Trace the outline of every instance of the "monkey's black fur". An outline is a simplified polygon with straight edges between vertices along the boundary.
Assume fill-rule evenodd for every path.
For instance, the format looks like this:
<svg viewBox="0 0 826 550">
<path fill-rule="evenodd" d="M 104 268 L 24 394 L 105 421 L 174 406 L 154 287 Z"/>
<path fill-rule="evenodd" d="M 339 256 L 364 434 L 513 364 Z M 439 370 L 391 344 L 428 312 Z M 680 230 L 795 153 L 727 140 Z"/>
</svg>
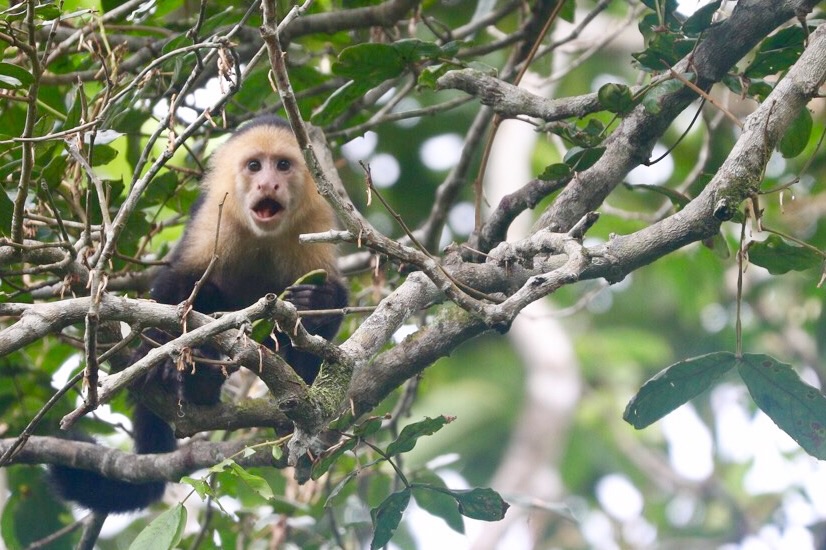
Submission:
<svg viewBox="0 0 826 550">
<path fill-rule="evenodd" d="M 251 305 L 249 285 L 261 294 L 271 293 L 279 295 L 286 290 L 287 299 L 301 310 L 337 309 L 347 305 L 347 292 L 336 273 L 330 273 L 324 285 L 288 285 L 304 272 L 295 274 L 292 266 L 278 266 L 279 274 L 268 273 L 265 265 L 247 265 L 240 271 L 245 275 L 237 283 L 220 285 L 208 280 L 200 290 L 193 305 L 195 310 L 205 314 L 235 310 Z M 120 513 L 143 508 L 162 497 L 165 482 L 132 483 L 107 478 L 97 473 L 64 466 L 53 466 L 50 470 L 51 482 L 59 496 L 98 513 Z M 178 371 L 170 361 L 131 387 L 133 391 L 147 384 L 162 383 L 172 394 L 170 399 L 179 399 L 192 404 L 209 406 L 218 403 L 224 375 L 219 366 L 197 363 L 194 374 Z M 203 269 L 192 267 L 187 244 L 192 242 L 192 228 L 194 224 L 190 221 L 180 242 L 154 280 L 150 294 L 156 302 L 168 304 L 179 304 L 188 298 L 195 284 L 203 276 Z M 133 411 L 133 433 L 136 454 L 172 452 L 177 448 L 172 427 L 138 402 Z M 306 383 L 312 383 L 318 373 L 321 360 L 314 355 L 294 349 L 286 335 L 278 334 L 278 350 Z M 331 340 L 342 322 L 341 316 L 304 317 L 301 322 L 309 332 Z M 277 117 L 260 117 L 236 130 L 228 144 L 258 128 L 269 127 L 291 132 L 288 122 Z M 191 220 L 198 217 L 204 206 L 206 191 L 202 192 L 191 213 Z M 219 352 L 207 347 L 198 349 L 199 355 L 216 358 Z M 144 344 L 136 353 L 136 359 L 146 354 L 150 348 Z M 267 249 L 265 253 L 270 258 L 277 259 L 280 251 Z M 153 329 L 152 339 L 169 340 L 162 334 Z M 219 183 L 230 188 L 229 182 Z M 301 246 L 296 242 L 287 246 Z M 334 266 L 334 256 L 329 259 Z"/>
</svg>

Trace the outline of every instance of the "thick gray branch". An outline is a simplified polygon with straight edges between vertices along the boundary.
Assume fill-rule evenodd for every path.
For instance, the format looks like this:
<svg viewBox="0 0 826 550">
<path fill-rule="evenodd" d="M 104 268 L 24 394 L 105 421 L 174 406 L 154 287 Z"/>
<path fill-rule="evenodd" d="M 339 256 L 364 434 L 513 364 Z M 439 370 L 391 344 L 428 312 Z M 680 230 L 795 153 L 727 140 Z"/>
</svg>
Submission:
<svg viewBox="0 0 826 550">
<path fill-rule="evenodd" d="M 285 460 L 276 461 L 268 448 L 248 456 L 237 454 L 247 446 L 256 442 L 248 440 L 221 442 L 192 442 L 171 453 L 138 455 L 94 444 L 50 437 L 33 436 L 15 456 L 13 463 L 23 463 L 34 464 L 45 463 L 69 466 L 97 472 L 105 476 L 132 482 L 167 481 L 177 481 L 183 476 L 201 468 L 207 468 L 233 456 L 238 463 L 246 467 L 257 466 L 285 467 Z M 3 438 L 0 442 L 0 455 L 15 441 Z"/>
<path fill-rule="evenodd" d="M 777 142 L 800 111 L 826 81 L 826 25 L 822 25 L 811 35 L 808 48 L 759 109 L 748 118 L 742 134 L 727 159 L 702 193 L 682 210 L 660 222 L 630 235 L 616 237 L 607 243 L 588 249 L 591 262 L 581 275 L 582 279 L 605 278 L 611 281 L 621 280 L 627 274 L 689 244 L 715 235 L 724 219 L 730 216 L 739 203 L 758 190 L 764 168 Z M 482 320 L 455 308 L 447 308 L 440 315 L 396 347 L 379 355 L 369 366 L 357 370 L 350 388 L 350 394 L 359 411 L 368 410 L 406 379 L 419 373 L 435 359 L 448 355 L 462 342 L 488 329 Z M 505 266 L 503 261 L 517 259 L 519 250 L 526 248 L 533 250 L 547 234 L 539 233 L 509 247 L 513 251 L 482 265 L 460 263 L 447 266 L 454 277 L 482 291 L 500 291 L 508 285 L 523 285 L 531 275 L 560 269 L 566 257 L 537 255 L 530 267 L 516 263 Z M 416 288 L 404 290 L 406 307 L 412 308 L 439 297 L 432 282 Z"/>
<path fill-rule="evenodd" d="M 595 165 L 582 173 L 564 189 L 536 223 L 536 227 L 549 227 L 555 231 L 566 231 L 586 213 L 597 209 L 610 192 L 619 184 L 631 169 L 647 161 L 654 146 L 672 122 L 698 95 L 685 86 L 675 92 L 661 96 L 661 112 L 652 115 L 642 104 L 623 120 L 618 129 L 605 141 L 606 151 Z M 673 68 L 678 73 L 696 73 L 695 84 L 702 89 L 709 89 L 712 84 L 718 81 L 745 55 L 777 26 L 800 14 L 810 12 L 818 2 L 814 0 L 802 0 L 795 2 L 778 2 L 774 0 L 742 0 L 736 4 L 732 15 L 723 23 L 710 29 L 694 51 Z"/>
<path fill-rule="evenodd" d="M 574 117 L 581 117 L 603 109 L 595 93 L 560 99 L 550 99 L 539 96 L 475 69 L 464 69 L 448 72 L 437 80 L 438 89 L 458 89 L 477 97 L 482 104 L 490 106 L 496 113 L 505 118 L 511 118 L 522 115 L 535 117 L 547 121 L 554 121 Z"/>
</svg>

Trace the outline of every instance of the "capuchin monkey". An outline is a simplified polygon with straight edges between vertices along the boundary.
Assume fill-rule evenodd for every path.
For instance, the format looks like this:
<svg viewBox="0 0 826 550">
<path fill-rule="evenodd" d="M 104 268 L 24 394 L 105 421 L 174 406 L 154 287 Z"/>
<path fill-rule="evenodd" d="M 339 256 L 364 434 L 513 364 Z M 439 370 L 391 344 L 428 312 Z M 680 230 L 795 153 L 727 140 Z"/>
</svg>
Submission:
<svg viewBox="0 0 826 550">
<path fill-rule="evenodd" d="M 254 119 L 241 127 L 212 154 L 199 198 L 194 205 L 182 238 L 152 284 L 150 296 L 159 303 L 178 304 L 187 299 L 214 255 L 220 203 L 224 202 L 217 245 L 217 262 L 193 303 L 194 310 L 207 314 L 244 308 L 268 293 L 282 294 L 300 310 L 338 309 L 347 305 L 347 293 L 337 269 L 335 247 L 331 244 L 299 244 L 298 235 L 327 231 L 334 227 L 334 215 L 327 202 L 318 194 L 288 122 L 274 115 Z M 118 513 L 141 509 L 161 498 L 165 482 L 132 483 L 110 479 L 93 472 L 62 466 L 53 466 L 49 475 L 59 496 L 98 513 Z M 131 388 L 159 382 L 172 391 L 176 399 L 204 406 L 217 404 L 225 377 L 220 366 L 198 363 L 193 372 L 180 372 L 168 361 Z M 133 412 L 133 432 L 136 454 L 172 452 L 177 446 L 171 426 L 138 402 Z M 292 347 L 287 335 L 278 334 L 278 351 L 308 385 L 319 372 L 320 358 Z M 310 333 L 332 340 L 342 321 L 341 315 L 304 317 L 301 322 Z M 328 272 L 325 284 L 292 284 L 303 275 L 318 268 Z M 213 348 L 198 348 L 199 355 L 219 359 L 220 355 Z M 146 344 L 135 352 L 138 358 L 146 354 L 150 348 Z M 151 331 L 151 338 L 169 341 L 157 330 Z"/>
</svg>

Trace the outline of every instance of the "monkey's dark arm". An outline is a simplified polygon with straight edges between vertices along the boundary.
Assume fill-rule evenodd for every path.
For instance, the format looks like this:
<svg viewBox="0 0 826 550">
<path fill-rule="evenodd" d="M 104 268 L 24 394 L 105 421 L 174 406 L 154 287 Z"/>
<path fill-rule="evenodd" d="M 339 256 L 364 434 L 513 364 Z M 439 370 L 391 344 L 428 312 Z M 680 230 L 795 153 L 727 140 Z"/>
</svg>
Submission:
<svg viewBox="0 0 826 550">
<path fill-rule="evenodd" d="M 166 266 L 159 271 L 152 285 L 150 296 L 156 302 L 173 305 L 180 304 L 189 298 L 195 286 L 204 274 L 200 272 L 179 270 L 172 266 Z M 220 289 L 208 280 L 201 287 L 192 306 L 196 311 L 206 314 L 210 314 L 227 309 L 228 304 Z M 170 261 L 175 262 L 175 256 Z"/>
<path fill-rule="evenodd" d="M 196 363 L 193 373 L 179 371 L 171 361 L 167 361 L 147 377 L 144 383 L 158 383 L 170 391 L 179 399 L 192 404 L 208 406 L 217 404 L 220 400 L 220 390 L 225 380 L 224 371 L 218 366 L 212 364 Z M 190 297 L 194 288 L 203 274 L 192 271 L 181 271 L 174 268 L 177 258 L 173 255 L 170 266 L 161 269 L 153 283 L 150 295 L 155 301 L 172 305 L 180 304 Z M 220 289 L 208 280 L 201 287 L 192 306 L 194 310 L 207 314 L 232 309 Z M 212 359 L 220 359 L 220 353 L 208 346 L 198 347 L 198 355 Z M 152 331 L 149 335 L 152 339 L 159 338 L 164 342 L 170 338 L 159 331 Z"/>
<path fill-rule="evenodd" d="M 346 307 L 348 295 L 346 288 L 339 279 L 328 279 L 323 285 L 306 284 L 294 285 L 287 288 L 285 298 L 293 304 L 299 310 L 317 310 L 340 309 Z M 312 354 L 294 349 L 287 336 L 279 335 L 279 344 L 283 355 L 287 361 L 293 368 L 308 384 L 312 382 L 318 374 L 321 362 L 320 358 Z M 336 334 L 343 320 L 343 315 L 303 316 L 301 323 L 309 333 L 331 340 Z"/>
</svg>

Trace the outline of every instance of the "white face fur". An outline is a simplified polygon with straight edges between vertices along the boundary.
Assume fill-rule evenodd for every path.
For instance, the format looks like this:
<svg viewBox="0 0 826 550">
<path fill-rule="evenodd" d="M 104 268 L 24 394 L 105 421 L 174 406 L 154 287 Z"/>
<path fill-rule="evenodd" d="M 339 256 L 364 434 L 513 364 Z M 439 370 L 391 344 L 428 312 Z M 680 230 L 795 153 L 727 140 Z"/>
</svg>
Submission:
<svg viewBox="0 0 826 550">
<path fill-rule="evenodd" d="M 240 159 L 236 179 L 236 191 L 239 205 L 244 209 L 248 226 L 253 233 L 259 236 L 277 236 L 285 231 L 302 195 L 305 176 L 302 162 L 291 146 L 278 143 L 259 143 L 260 147 L 254 148 Z M 263 141 L 262 136 L 245 136 L 240 139 L 252 138 L 256 141 Z"/>
</svg>

